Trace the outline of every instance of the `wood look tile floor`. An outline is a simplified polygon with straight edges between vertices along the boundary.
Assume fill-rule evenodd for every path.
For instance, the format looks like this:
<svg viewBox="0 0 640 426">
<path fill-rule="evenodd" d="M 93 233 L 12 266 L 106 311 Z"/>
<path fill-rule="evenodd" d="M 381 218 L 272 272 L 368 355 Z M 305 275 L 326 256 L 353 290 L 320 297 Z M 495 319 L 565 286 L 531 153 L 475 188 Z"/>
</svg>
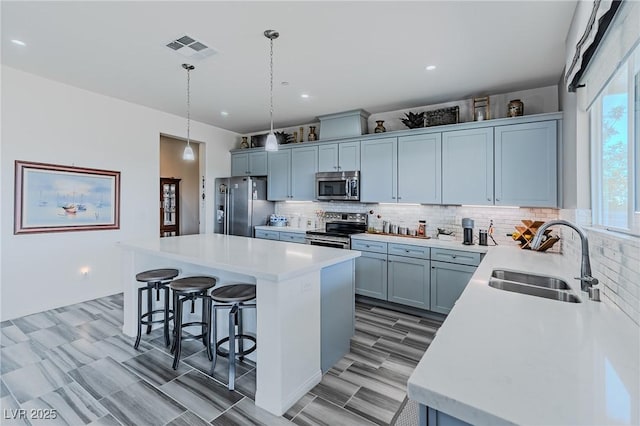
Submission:
<svg viewBox="0 0 640 426">
<path fill-rule="evenodd" d="M 171 368 L 172 358 L 159 329 L 144 337 L 138 350 L 133 349 L 133 339 L 121 333 L 123 297 L 119 294 L 0 323 L 0 424 L 5 425 L 208 425 L 353 425 L 392 424 L 406 398 L 406 382 L 440 326 L 440 322 L 363 304 L 356 304 L 356 329 L 350 352 L 326 373 L 321 382 L 279 418 L 254 405 L 256 372 L 250 363 L 237 363 L 236 391 L 227 391 L 227 360 L 219 359 L 213 377 L 209 375 L 209 362 L 201 342 L 184 342 L 182 361 L 177 372 Z M 31 410 L 56 410 L 56 419 L 35 419 L 28 416 Z M 27 418 L 16 418 L 21 409 L 26 410 Z"/>
</svg>

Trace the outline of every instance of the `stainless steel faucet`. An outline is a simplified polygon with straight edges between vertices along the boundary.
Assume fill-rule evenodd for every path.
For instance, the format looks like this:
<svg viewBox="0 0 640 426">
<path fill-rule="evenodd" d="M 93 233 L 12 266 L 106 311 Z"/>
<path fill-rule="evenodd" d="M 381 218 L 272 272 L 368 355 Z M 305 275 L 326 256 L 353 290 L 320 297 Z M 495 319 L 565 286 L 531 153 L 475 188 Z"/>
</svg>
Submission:
<svg viewBox="0 0 640 426">
<path fill-rule="evenodd" d="M 592 288 L 600 282 L 591 275 L 591 270 L 589 254 L 588 238 L 582 229 L 569 221 L 559 219 L 546 222 L 540 227 L 538 229 L 531 243 L 532 250 L 537 250 L 541 244 L 544 233 L 547 228 L 556 225 L 565 225 L 575 230 L 581 238 L 581 249 L 582 253 L 581 260 L 581 276 L 575 278 L 581 281 L 581 290 L 589 293 L 590 300 L 599 301 L 599 290 Z"/>
</svg>

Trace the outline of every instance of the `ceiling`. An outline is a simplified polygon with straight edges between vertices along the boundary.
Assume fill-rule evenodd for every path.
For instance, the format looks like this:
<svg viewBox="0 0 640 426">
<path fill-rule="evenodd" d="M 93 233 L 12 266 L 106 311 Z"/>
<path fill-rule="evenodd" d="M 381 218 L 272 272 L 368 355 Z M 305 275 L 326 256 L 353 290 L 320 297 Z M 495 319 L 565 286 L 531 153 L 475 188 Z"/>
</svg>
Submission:
<svg viewBox="0 0 640 426">
<path fill-rule="evenodd" d="M 276 128 L 312 122 L 320 115 L 361 108 L 374 113 L 468 98 L 478 94 L 492 94 L 557 84 L 563 70 L 565 41 L 576 1 L 518 1 L 306 2 L 128 1 L 122 2 L 68 1 L 2 1 L 2 64 L 102 94 L 186 117 L 186 72 L 180 65 L 186 61 L 197 67 L 191 74 L 191 119 L 244 134 L 269 128 L 269 40 L 263 36 L 264 29 L 278 29 L 281 37 L 274 41 L 274 124 Z M 164 46 L 184 34 L 196 38 L 219 52 L 207 58 L 190 60 Z M 11 39 L 22 40 L 27 46 L 14 45 Z M 437 65 L 434 71 L 425 71 L 427 65 Z"/>
</svg>

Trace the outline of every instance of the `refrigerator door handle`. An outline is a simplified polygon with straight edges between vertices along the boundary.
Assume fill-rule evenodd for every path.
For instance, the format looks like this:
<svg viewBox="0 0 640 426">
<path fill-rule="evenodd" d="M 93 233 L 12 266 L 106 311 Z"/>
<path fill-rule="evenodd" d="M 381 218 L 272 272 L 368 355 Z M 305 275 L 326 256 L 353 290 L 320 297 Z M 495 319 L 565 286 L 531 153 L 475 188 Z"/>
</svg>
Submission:
<svg viewBox="0 0 640 426">
<path fill-rule="evenodd" d="M 224 229 L 223 234 L 228 235 L 229 233 L 229 218 L 230 214 L 229 209 L 229 203 L 230 199 L 229 194 L 230 188 L 227 188 L 225 192 L 225 198 L 224 225 Z"/>
<path fill-rule="evenodd" d="M 230 218 L 233 217 L 234 213 L 233 198 L 233 189 L 229 187 L 227 195 L 227 229 L 225 233 L 225 234 L 230 235 L 232 235 L 232 230 L 230 229 L 231 223 L 231 222 Z"/>
</svg>

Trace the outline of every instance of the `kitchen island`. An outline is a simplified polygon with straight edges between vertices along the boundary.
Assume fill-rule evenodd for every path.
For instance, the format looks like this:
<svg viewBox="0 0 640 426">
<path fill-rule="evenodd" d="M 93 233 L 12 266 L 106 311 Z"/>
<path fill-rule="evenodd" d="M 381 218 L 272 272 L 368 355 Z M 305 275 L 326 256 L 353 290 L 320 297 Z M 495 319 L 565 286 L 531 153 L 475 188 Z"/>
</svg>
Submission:
<svg viewBox="0 0 640 426">
<path fill-rule="evenodd" d="M 421 404 L 421 415 L 429 417 L 429 425 L 459 425 L 467 423 L 477 425 L 527 424 L 550 425 L 640 425 L 640 334 L 638 326 L 619 309 L 604 302 L 591 302 L 573 277 L 578 275 L 581 266 L 560 255 L 534 252 L 508 247 L 495 247 L 487 254 L 408 381 L 408 397 Z M 582 303 L 570 303 L 491 288 L 488 283 L 494 268 L 557 277 L 567 282 Z"/>
<path fill-rule="evenodd" d="M 178 268 L 181 276 L 198 275 L 216 276 L 220 285 L 236 282 L 255 283 L 257 292 L 256 335 L 257 339 L 256 364 L 256 405 L 276 415 L 281 415 L 300 398 L 321 380 L 322 351 L 328 350 L 321 345 L 321 311 L 332 308 L 331 303 L 336 303 L 335 315 L 326 315 L 334 328 L 341 329 L 342 340 L 346 340 L 346 346 L 332 342 L 333 360 L 336 351 L 348 351 L 349 339 L 353 333 L 353 262 L 360 252 L 218 234 L 202 234 L 119 243 L 123 250 L 124 321 L 123 332 L 131 336 L 136 335 L 137 313 L 137 288 L 141 285 L 134 280 L 137 272 L 155 268 Z"/>
</svg>

